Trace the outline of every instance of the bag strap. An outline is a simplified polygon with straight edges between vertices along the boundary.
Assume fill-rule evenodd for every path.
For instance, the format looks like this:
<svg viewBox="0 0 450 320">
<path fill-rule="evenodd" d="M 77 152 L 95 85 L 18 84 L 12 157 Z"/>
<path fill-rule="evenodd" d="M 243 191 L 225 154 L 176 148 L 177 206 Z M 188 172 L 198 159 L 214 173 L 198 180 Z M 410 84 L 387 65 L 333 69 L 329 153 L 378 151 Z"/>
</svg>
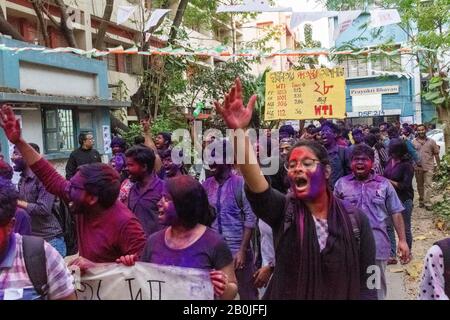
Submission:
<svg viewBox="0 0 450 320">
<path fill-rule="evenodd" d="M 232 177 L 233 181 L 233 186 L 234 196 L 237 204 L 239 208 L 243 211 L 243 206 L 244 208 L 243 201 L 243 188 L 244 184 L 240 182 L 242 181 L 236 177 L 239 177 L 237 176 L 235 177 Z"/>
<path fill-rule="evenodd" d="M 32 236 L 23 236 L 23 251 L 25 264 L 27 272 L 32 283 L 35 289 L 40 296 L 44 299 L 46 299 L 48 292 L 48 287 L 49 289 L 47 278 L 46 260 L 44 244 L 44 239 Z"/>
<path fill-rule="evenodd" d="M 359 251 L 361 239 L 359 223 L 356 212 L 351 212 L 349 215 L 350 220 L 352 225 L 352 229 L 355 240 L 356 238 L 357 246 Z"/>
<path fill-rule="evenodd" d="M 234 195 L 235 200 L 240 210 L 240 213 L 242 221 L 245 221 L 244 203 L 243 196 L 244 181 L 238 178 L 240 176 L 232 176 L 231 179 L 232 179 L 232 183 Z"/>
</svg>

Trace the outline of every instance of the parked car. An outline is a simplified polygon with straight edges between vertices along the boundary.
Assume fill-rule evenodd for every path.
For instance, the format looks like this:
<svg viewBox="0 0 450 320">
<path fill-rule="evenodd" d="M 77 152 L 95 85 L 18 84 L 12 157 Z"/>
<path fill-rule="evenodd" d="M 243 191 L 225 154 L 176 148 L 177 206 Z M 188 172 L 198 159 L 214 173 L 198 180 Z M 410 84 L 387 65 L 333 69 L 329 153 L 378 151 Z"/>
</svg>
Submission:
<svg viewBox="0 0 450 320">
<path fill-rule="evenodd" d="M 441 159 L 445 153 L 445 148 L 444 133 L 442 129 L 434 129 L 427 132 L 427 137 L 432 139 L 435 140 L 440 149 L 440 152 L 439 155 Z"/>
</svg>

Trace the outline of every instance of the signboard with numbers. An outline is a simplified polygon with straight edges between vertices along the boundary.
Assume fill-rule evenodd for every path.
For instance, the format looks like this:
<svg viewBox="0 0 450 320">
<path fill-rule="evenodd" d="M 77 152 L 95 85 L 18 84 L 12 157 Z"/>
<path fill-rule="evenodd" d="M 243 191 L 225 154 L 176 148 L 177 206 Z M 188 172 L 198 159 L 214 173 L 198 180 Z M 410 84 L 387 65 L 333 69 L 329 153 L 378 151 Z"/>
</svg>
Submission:
<svg viewBox="0 0 450 320">
<path fill-rule="evenodd" d="M 270 72 L 266 74 L 265 121 L 274 120 L 299 120 L 329 118 L 345 118 L 345 89 L 344 68 L 337 68 L 329 69 L 323 68 L 321 69 L 299 70 L 293 70 L 286 72 Z"/>
</svg>

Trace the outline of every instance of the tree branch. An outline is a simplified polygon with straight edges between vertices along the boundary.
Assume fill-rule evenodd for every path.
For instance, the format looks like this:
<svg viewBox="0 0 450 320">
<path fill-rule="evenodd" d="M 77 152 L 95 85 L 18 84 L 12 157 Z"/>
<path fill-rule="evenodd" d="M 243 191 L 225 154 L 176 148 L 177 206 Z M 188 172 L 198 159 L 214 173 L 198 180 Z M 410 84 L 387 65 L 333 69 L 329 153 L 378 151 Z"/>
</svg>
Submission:
<svg viewBox="0 0 450 320">
<path fill-rule="evenodd" d="M 53 24 L 55 27 L 59 29 L 60 28 L 60 24 L 59 23 L 48 10 L 44 5 L 40 7 L 42 8 L 41 9 Z"/>
<path fill-rule="evenodd" d="M 100 25 L 97 31 L 97 35 L 96 40 L 94 47 L 97 49 L 102 50 L 104 49 L 105 45 L 104 41 L 108 25 L 109 25 L 111 18 L 114 6 L 114 0 L 107 0 L 103 15 L 103 17 Z"/>
<path fill-rule="evenodd" d="M 37 0 L 32 1 L 30 0 L 30 2 L 32 2 L 33 7 L 37 16 L 39 24 L 44 41 L 44 43 L 46 47 L 50 47 L 50 39 L 49 35 L 47 31 L 47 25 L 44 18 L 41 7 L 42 7 L 42 5 L 41 1 L 35 1 Z"/>
<path fill-rule="evenodd" d="M 8 35 L 12 37 L 13 39 L 26 42 L 25 38 L 5 19 L 3 12 L 2 13 L 0 16 L 0 33 Z"/>
<path fill-rule="evenodd" d="M 55 2 L 58 6 L 60 8 L 61 16 L 60 26 L 59 27 L 64 37 L 68 43 L 70 47 L 77 48 L 78 46 L 73 32 L 67 25 L 67 21 L 69 18 L 67 14 L 67 7 L 64 2 L 63 0 L 55 0 Z"/>
</svg>

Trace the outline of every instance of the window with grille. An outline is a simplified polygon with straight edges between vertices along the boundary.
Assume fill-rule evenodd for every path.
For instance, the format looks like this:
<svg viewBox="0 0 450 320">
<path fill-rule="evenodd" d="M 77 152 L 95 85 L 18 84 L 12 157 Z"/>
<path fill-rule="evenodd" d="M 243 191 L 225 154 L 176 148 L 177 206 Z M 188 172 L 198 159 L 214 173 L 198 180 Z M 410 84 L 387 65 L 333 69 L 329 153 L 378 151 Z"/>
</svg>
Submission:
<svg viewBox="0 0 450 320">
<path fill-rule="evenodd" d="M 401 56 L 399 55 L 394 55 L 392 56 L 376 56 L 371 58 L 372 60 L 372 70 L 381 71 L 401 71 Z"/>
<path fill-rule="evenodd" d="M 73 117 L 73 111 L 69 109 L 44 109 L 43 113 L 44 121 L 44 144 L 46 153 L 51 153 L 69 151 L 73 151 L 75 144 L 74 126 Z"/>
<path fill-rule="evenodd" d="M 53 108 L 49 107 L 43 109 L 43 125 L 44 145 L 45 153 L 47 154 L 63 152 L 71 152 L 78 146 L 77 142 L 77 132 L 95 132 L 94 127 L 94 115 L 92 111 L 79 110 L 66 108 Z"/>
<path fill-rule="evenodd" d="M 351 78 L 367 76 L 368 74 L 368 62 L 366 58 L 357 58 L 345 57 L 343 61 L 339 65 L 344 68 L 344 73 L 346 78 Z"/>
</svg>

